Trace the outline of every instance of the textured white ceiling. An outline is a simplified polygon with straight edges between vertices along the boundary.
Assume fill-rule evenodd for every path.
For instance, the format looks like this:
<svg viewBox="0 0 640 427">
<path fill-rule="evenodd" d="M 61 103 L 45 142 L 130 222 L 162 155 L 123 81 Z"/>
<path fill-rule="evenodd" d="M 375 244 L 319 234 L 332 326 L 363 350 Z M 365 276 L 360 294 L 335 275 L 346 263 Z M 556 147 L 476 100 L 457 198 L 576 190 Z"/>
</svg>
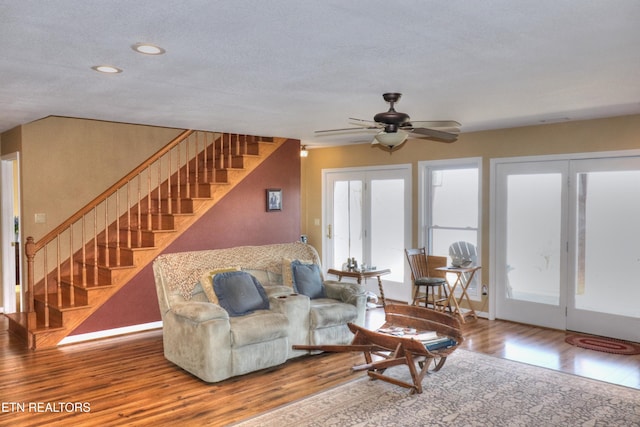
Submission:
<svg viewBox="0 0 640 427">
<path fill-rule="evenodd" d="M 221 1 L 199 0 L 58 0 L 54 1 L 0 0 L 0 131 L 50 115 L 55 115 L 154 125 L 297 138 L 310 145 L 371 140 L 369 136 L 314 136 L 314 130 L 349 127 L 348 117 L 371 119 L 375 113 L 388 109 L 380 94 L 391 90 L 404 93 L 396 109 L 410 114 L 413 120 L 453 119 L 462 123 L 462 132 L 536 124 L 544 120 L 572 120 L 640 113 L 640 0 L 529 0 L 439 1 L 425 0 Z M 149 42 L 164 47 L 166 55 L 155 57 L 138 54 L 130 48 L 136 42 Z M 123 68 L 123 74 L 101 75 L 90 67 L 105 63 Z"/>
</svg>

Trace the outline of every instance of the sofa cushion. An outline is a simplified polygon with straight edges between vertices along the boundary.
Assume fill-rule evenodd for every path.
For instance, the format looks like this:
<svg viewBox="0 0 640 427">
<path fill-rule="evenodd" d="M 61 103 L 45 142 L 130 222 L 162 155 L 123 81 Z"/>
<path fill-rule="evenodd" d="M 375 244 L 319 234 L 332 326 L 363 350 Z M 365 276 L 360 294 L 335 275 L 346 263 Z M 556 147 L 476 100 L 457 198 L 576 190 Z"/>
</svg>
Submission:
<svg viewBox="0 0 640 427">
<path fill-rule="evenodd" d="M 216 304 L 218 304 L 218 300 L 217 296 L 214 291 L 213 286 L 213 279 L 216 274 L 234 271 L 238 271 L 241 269 L 238 267 L 225 267 L 211 270 L 202 275 L 200 282 L 202 289 L 206 295 L 209 302 Z"/>
<path fill-rule="evenodd" d="M 228 272 L 216 274 L 213 280 L 213 288 L 218 298 L 219 304 L 228 312 L 230 316 L 242 316 L 251 313 L 256 310 L 260 310 L 269 309 L 269 301 L 265 291 L 261 284 L 251 275 L 245 272 L 238 271 L 236 272 Z"/>
<path fill-rule="evenodd" d="M 240 347 L 253 344 L 270 341 L 281 338 L 287 337 L 289 323 L 287 318 L 284 314 L 271 311 L 261 310 L 245 316 L 230 318 L 232 345 L 234 347 Z"/>
<path fill-rule="evenodd" d="M 243 267 L 240 271 L 244 271 L 255 277 L 263 286 L 270 285 L 280 285 L 282 282 L 282 278 L 281 274 L 272 272 L 267 270 L 256 269 L 252 269 Z"/>
<path fill-rule="evenodd" d="M 295 292 L 308 296 L 310 299 L 323 298 L 326 296 L 320 272 L 319 266 L 315 264 L 306 264 L 298 260 L 291 261 L 291 266 L 293 281 L 293 288 Z"/>
<path fill-rule="evenodd" d="M 355 322 L 357 318 L 357 310 L 355 306 L 332 299 L 326 298 L 321 298 L 311 301 L 310 319 L 310 329 L 318 329 L 340 325 L 344 325 L 350 322 Z"/>
<path fill-rule="evenodd" d="M 287 258 L 283 258 L 282 263 L 282 284 L 289 287 L 293 287 L 293 280 L 291 264 L 294 260 Z M 304 264 L 314 264 L 314 262 L 310 260 L 296 260 Z"/>
</svg>

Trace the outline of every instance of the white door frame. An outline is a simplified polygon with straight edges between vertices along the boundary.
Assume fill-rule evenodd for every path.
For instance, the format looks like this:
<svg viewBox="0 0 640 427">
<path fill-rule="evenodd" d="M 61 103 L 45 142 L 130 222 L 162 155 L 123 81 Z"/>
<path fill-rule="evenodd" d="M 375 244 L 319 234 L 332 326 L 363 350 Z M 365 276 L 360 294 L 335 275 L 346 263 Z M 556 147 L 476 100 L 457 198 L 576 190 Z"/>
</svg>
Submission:
<svg viewBox="0 0 640 427">
<path fill-rule="evenodd" d="M 327 184 L 331 176 L 340 173 L 360 173 L 367 176 L 367 181 L 372 173 L 374 176 L 376 172 L 384 172 L 397 171 L 399 178 L 403 178 L 405 182 L 404 196 L 405 200 L 404 220 L 406 225 L 404 235 L 405 247 L 409 247 L 411 243 L 412 215 L 412 164 L 400 164 L 396 165 L 386 165 L 322 169 L 322 225 L 323 233 L 322 256 L 324 269 L 342 267 L 330 265 L 333 258 L 330 241 L 333 237 L 332 222 L 332 203 L 329 199 Z M 404 301 L 410 301 L 411 290 L 410 277 L 406 261 L 404 261 L 403 281 L 385 289 L 385 295 L 395 300 Z M 377 293 L 377 282 L 372 281 L 369 284 L 365 283 L 365 289 Z M 370 206 L 366 205 L 363 209 L 370 210 Z M 390 282 L 384 276 L 383 282 Z"/>
<path fill-rule="evenodd" d="M 14 313 L 16 309 L 15 286 L 16 267 L 15 256 L 15 248 L 13 244 L 15 240 L 14 231 L 14 189 L 18 187 L 18 200 L 20 200 L 19 187 L 14 179 L 14 166 L 19 169 L 19 153 L 11 153 L 0 158 L 0 178 L 2 206 L 0 214 L 0 233 L 1 239 L 0 250 L 2 254 L 2 277 L 3 313 Z M 20 265 L 22 265 L 22 247 L 20 253 Z"/>
</svg>

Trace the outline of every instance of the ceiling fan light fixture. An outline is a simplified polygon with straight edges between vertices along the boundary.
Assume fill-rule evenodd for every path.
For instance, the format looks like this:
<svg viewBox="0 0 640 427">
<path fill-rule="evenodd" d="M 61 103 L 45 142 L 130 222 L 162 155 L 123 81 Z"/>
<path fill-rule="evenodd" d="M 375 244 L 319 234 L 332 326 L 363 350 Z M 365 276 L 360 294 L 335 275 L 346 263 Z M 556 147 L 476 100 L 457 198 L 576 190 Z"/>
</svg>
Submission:
<svg viewBox="0 0 640 427">
<path fill-rule="evenodd" d="M 385 131 L 380 132 L 376 135 L 372 144 L 380 144 L 387 147 L 391 149 L 398 146 L 402 144 L 406 141 L 408 137 L 408 133 L 402 130 L 399 130 L 396 132 L 389 133 Z"/>
</svg>

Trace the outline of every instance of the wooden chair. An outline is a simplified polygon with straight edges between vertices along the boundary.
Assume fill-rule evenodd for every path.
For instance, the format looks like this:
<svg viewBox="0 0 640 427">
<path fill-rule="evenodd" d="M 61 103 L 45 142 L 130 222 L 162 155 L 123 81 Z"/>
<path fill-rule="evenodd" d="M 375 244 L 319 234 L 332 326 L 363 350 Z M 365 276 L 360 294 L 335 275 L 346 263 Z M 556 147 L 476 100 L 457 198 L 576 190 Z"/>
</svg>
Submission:
<svg viewBox="0 0 640 427">
<path fill-rule="evenodd" d="M 311 350 L 318 350 L 330 352 L 344 352 L 363 351 L 366 363 L 352 367 L 352 371 L 359 371 L 366 370 L 371 379 L 379 379 L 403 387 L 411 389 L 411 393 L 422 393 L 422 382 L 425 375 L 429 372 L 436 372 L 440 370 L 448 357 L 463 341 L 459 319 L 437 311 L 414 306 L 393 304 L 386 306 L 385 311 L 387 320 L 381 329 L 395 327 L 412 328 L 419 332 L 426 331 L 435 331 L 438 335 L 448 337 L 453 340 L 453 344 L 442 348 L 431 350 L 423 343 L 408 336 L 397 336 L 366 329 L 362 327 L 349 323 L 350 330 L 355 334 L 352 343 L 348 345 L 320 345 L 316 346 L 294 345 L 292 349 Z M 384 374 L 387 368 L 406 364 L 410 372 L 411 382 L 407 382 L 392 376 Z"/>
<path fill-rule="evenodd" d="M 411 277 L 413 285 L 413 296 L 412 305 L 419 305 L 422 300 L 427 309 L 430 304 L 433 309 L 439 310 L 443 310 L 448 300 L 448 287 L 444 272 L 434 270 L 439 267 L 443 267 L 447 265 L 447 258 L 439 256 L 427 255 L 424 247 L 416 249 L 405 249 L 407 260 L 411 270 Z M 424 294 L 421 294 L 421 287 L 425 288 Z"/>
</svg>

